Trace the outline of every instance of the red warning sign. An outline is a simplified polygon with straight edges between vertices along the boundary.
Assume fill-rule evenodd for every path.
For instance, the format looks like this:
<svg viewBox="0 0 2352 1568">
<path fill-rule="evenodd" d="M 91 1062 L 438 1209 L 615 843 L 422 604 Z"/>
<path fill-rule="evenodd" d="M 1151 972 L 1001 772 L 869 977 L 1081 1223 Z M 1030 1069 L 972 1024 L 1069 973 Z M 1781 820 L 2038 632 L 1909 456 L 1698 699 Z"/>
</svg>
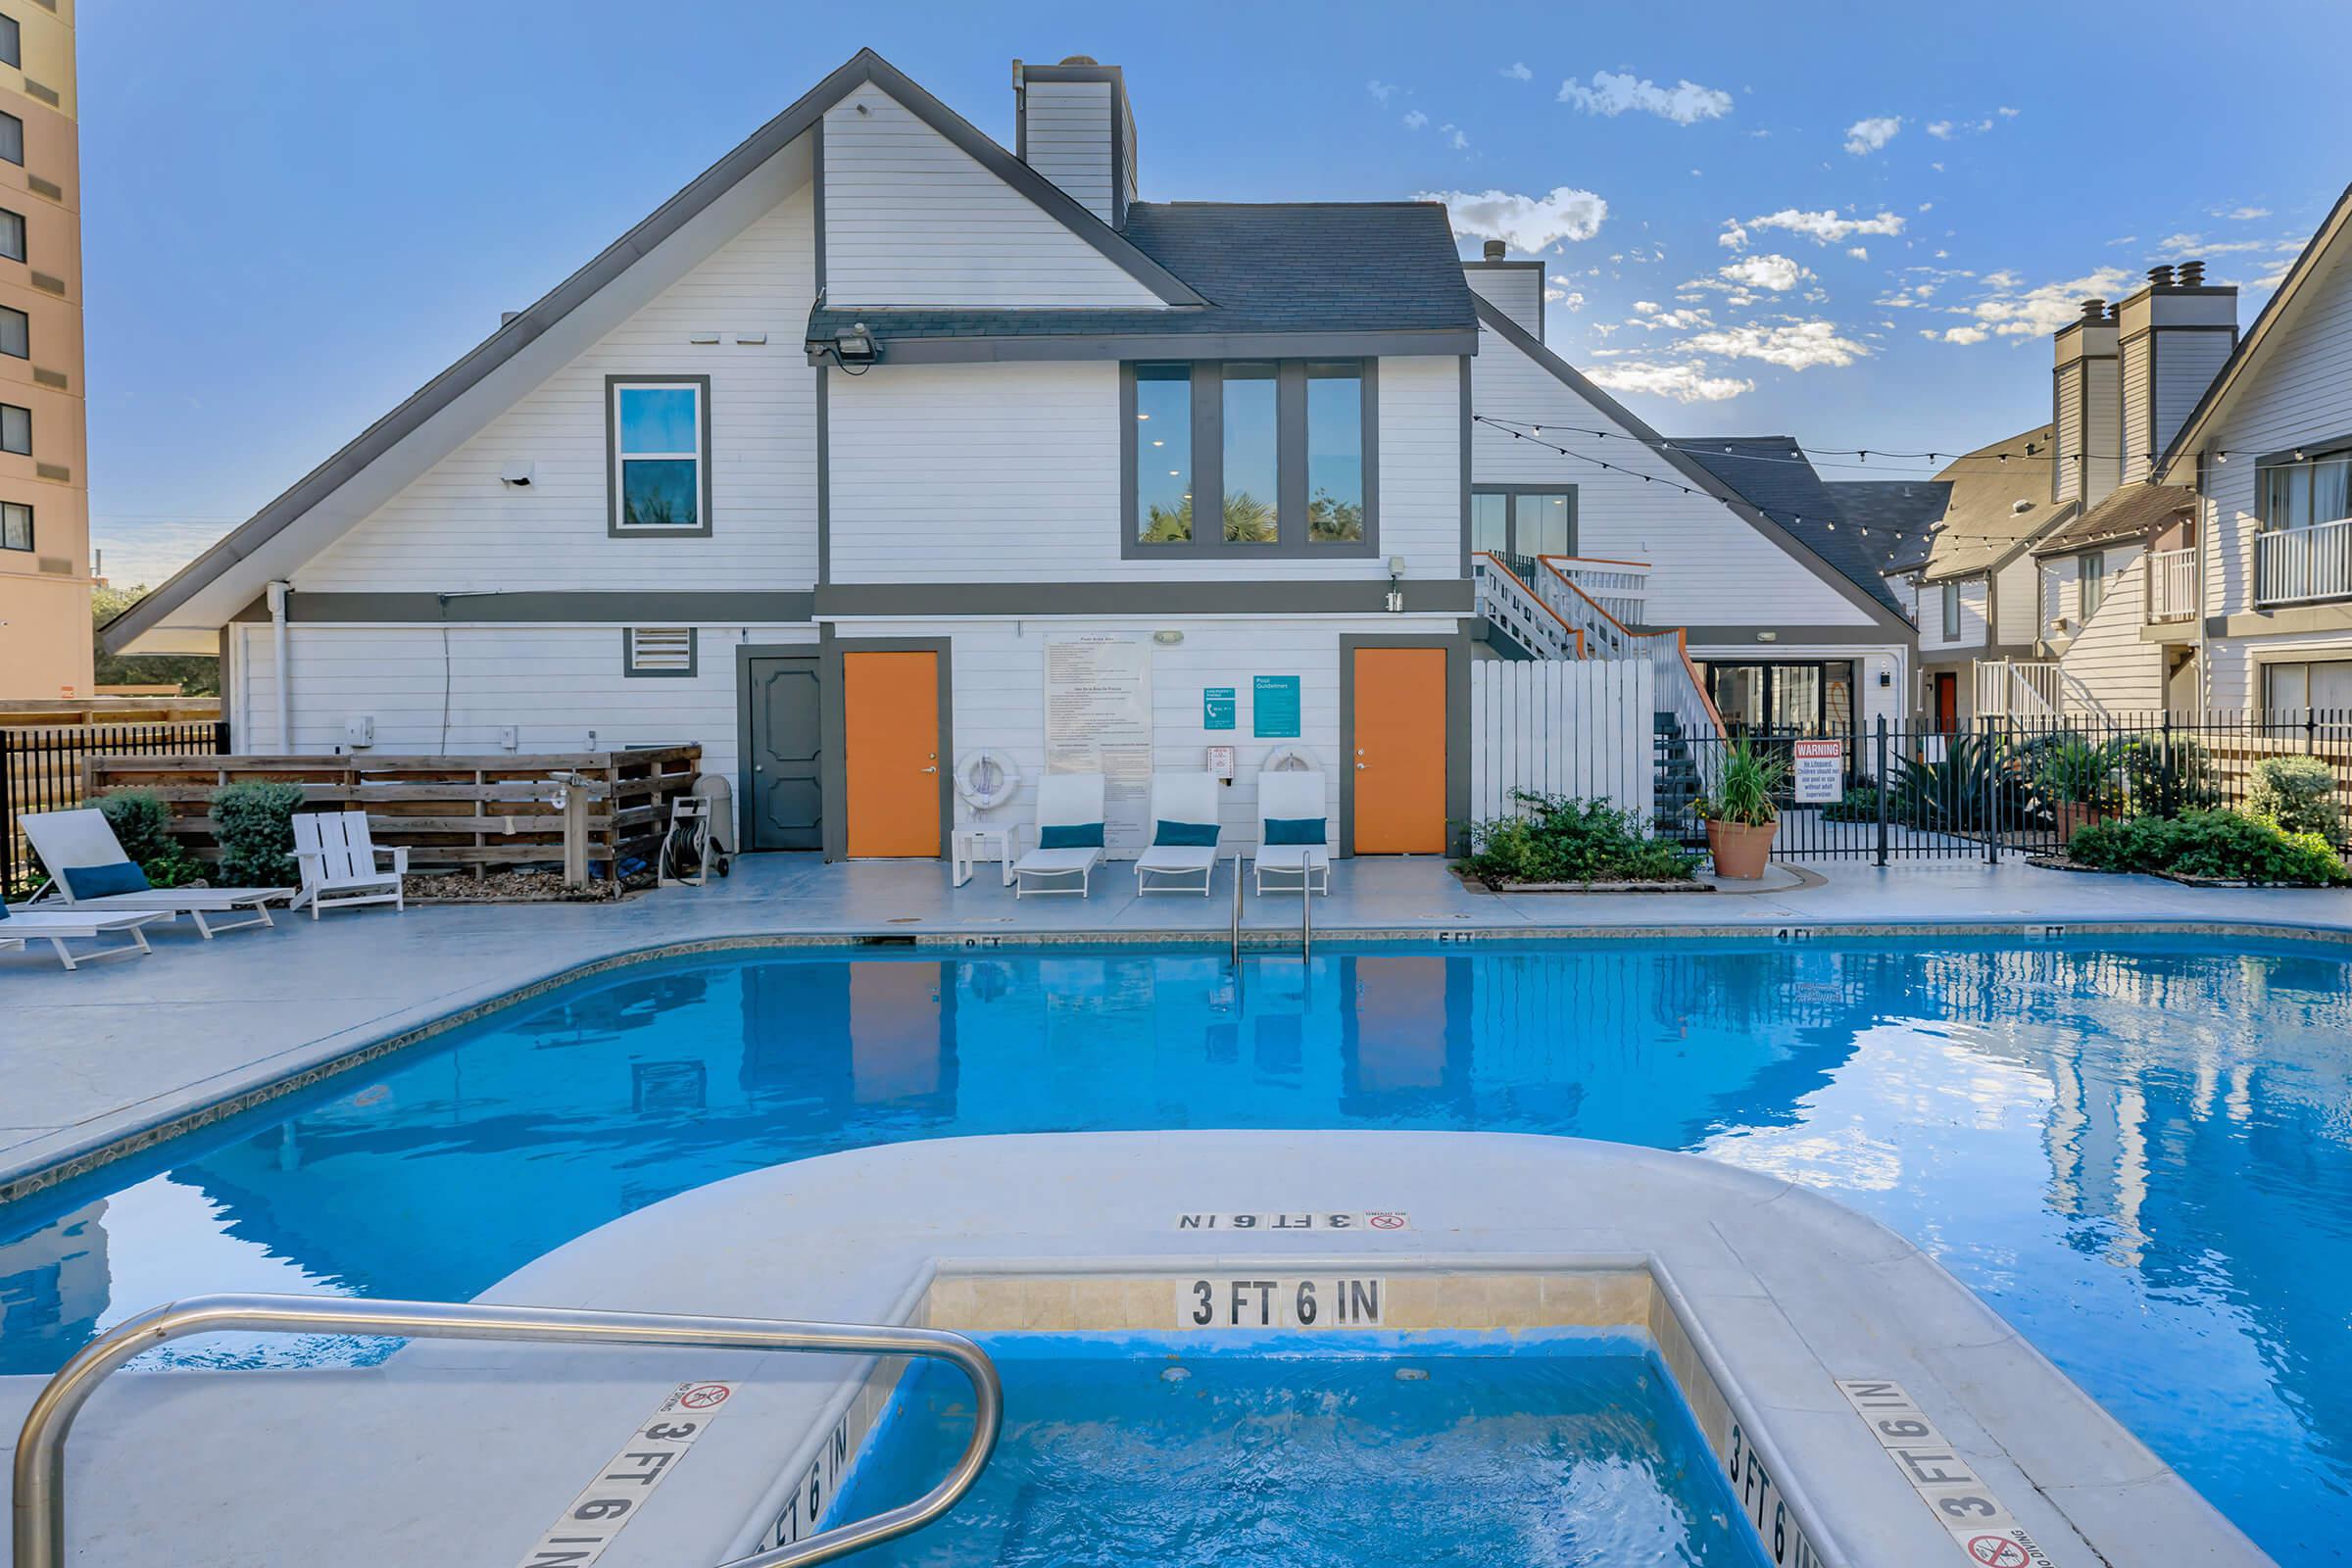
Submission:
<svg viewBox="0 0 2352 1568">
<path fill-rule="evenodd" d="M 1381 1230 L 1398 1230 L 1406 1227 L 1407 1221 L 1403 1214 L 1393 1212 L 1372 1212 L 1367 1217 L 1370 1228 Z"/>
<path fill-rule="evenodd" d="M 1969 1539 L 1965 1544 L 1968 1554 L 1972 1561 L 1989 1568 L 2030 1568 L 2031 1559 L 2025 1547 L 2008 1536 L 1981 1535 Z"/>
<path fill-rule="evenodd" d="M 721 1383 L 710 1383 L 693 1386 L 680 1395 L 678 1402 L 682 1408 L 697 1410 L 710 1409 L 722 1404 L 729 1396 L 731 1391 L 728 1385 Z"/>
</svg>

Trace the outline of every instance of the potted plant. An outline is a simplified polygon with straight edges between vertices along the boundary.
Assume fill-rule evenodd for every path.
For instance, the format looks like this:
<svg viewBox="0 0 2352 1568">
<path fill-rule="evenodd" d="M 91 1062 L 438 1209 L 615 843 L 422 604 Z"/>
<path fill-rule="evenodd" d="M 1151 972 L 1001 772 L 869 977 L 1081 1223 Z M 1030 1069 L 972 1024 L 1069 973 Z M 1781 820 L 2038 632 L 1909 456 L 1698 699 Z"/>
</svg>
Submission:
<svg viewBox="0 0 2352 1568">
<path fill-rule="evenodd" d="M 1778 812 L 1775 797 L 1786 787 L 1789 764 L 1780 756 L 1757 751 L 1747 736 L 1741 735 L 1731 745 L 1712 792 L 1701 796 L 1694 808 L 1705 822 L 1708 842 L 1717 875 L 1729 880 L 1755 880 L 1763 876 L 1777 832 Z"/>
<path fill-rule="evenodd" d="M 2078 735 L 2068 735 L 2046 748 L 2034 774 L 2035 786 L 2056 822 L 2061 844 L 2070 841 L 2079 828 L 2104 820 L 2116 802 L 2116 779 L 2121 760 L 2114 744 L 2095 744 Z"/>
</svg>

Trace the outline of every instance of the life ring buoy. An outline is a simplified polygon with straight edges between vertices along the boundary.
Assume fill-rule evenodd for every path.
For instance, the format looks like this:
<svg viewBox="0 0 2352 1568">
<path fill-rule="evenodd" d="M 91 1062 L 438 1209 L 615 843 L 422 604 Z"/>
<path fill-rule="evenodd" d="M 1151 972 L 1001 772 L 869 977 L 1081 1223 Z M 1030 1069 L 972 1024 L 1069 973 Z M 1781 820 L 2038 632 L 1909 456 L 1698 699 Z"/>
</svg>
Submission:
<svg viewBox="0 0 2352 1568">
<path fill-rule="evenodd" d="M 1261 771 L 1274 772 L 1319 772 L 1319 765 L 1308 752 L 1298 746 L 1284 745 L 1273 748 L 1261 764 Z"/>
<path fill-rule="evenodd" d="M 1022 781 L 1017 767 L 1008 755 L 1000 750 L 983 748 L 966 753 L 956 760 L 955 778 L 957 795 L 975 811 L 987 810 L 1011 799 Z"/>
</svg>

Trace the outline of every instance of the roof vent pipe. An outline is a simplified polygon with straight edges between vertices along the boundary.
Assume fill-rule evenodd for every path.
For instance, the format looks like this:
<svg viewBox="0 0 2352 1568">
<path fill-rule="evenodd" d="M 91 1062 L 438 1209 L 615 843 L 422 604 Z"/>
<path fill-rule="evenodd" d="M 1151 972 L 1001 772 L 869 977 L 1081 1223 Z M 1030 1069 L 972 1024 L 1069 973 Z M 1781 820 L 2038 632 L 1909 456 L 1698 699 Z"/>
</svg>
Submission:
<svg viewBox="0 0 2352 1568">
<path fill-rule="evenodd" d="M 2095 322 L 2103 319 L 2106 304 L 2104 299 L 2092 298 L 2081 301 L 2081 313 L 2082 320 Z"/>
<path fill-rule="evenodd" d="M 2201 259 L 2184 262 L 2180 265 L 2177 271 L 2177 280 L 2179 287 L 2195 288 L 2204 286 L 2205 264 Z"/>
<path fill-rule="evenodd" d="M 2149 267 L 2145 275 L 2150 284 L 2160 287 L 2168 287 L 2173 285 L 2175 280 L 2175 270 L 2170 264 Z"/>
<path fill-rule="evenodd" d="M 1488 262 L 1498 262 L 1503 260 L 1506 254 L 1506 245 L 1502 240 L 1489 239 L 1484 244 L 1484 259 Z"/>
</svg>

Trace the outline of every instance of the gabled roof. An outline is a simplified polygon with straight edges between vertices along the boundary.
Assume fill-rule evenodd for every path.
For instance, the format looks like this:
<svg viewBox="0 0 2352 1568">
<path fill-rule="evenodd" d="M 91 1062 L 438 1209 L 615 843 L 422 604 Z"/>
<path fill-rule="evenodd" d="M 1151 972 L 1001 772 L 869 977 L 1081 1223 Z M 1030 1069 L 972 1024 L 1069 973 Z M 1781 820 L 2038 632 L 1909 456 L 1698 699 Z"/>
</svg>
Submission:
<svg viewBox="0 0 2352 1568">
<path fill-rule="evenodd" d="M 2061 555 L 2110 541 L 2143 538 L 2173 522 L 2193 508 L 2197 497 L 2193 488 L 2137 482 L 2118 488 L 2073 520 L 2039 540 L 2032 549 L 2036 557 Z"/>
<path fill-rule="evenodd" d="M 862 49 L 602 252 L 268 505 L 107 626 L 106 645 L 116 652 L 159 625 L 202 589 L 214 583 L 542 337 L 820 122 L 826 110 L 863 83 L 875 84 L 1174 307 L 1204 305 L 1201 296 L 1065 192 L 1004 150 L 870 49 Z"/>
<path fill-rule="evenodd" d="M 1069 310 L 818 308 L 810 313 L 809 339 L 826 340 L 853 322 L 864 321 L 882 342 L 884 362 L 1019 356 L 956 351 L 940 345 L 976 339 L 1165 338 L 1197 339 L 1294 334 L 1431 334 L 1428 343 L 1390 352 L 1472 353 L 1477 321 L 1446 210 L 1436 203 L 1267 204 L 1130 203 L 1123 235 L 1147 256 L 1195 286 L 1208 303 L 1200 310 Z"/>
<path fill-rule="evenodd" d="M 1473 296 L 1479 321 L 1600 412 L 1700 490 L 1714 498 L 1790 555 L 1877 621 L 1907 636 L 1913 628 L 1882 582 L 1867 588 L 1824 557 L 1806 539 L 1783 525 L 1673 442 L 1668 440 L 1487 300 Z"/>
<path fill-rule="evenodd" d="M 1902 614 L 1904 608 L 1886 583 L 1879 558 L 1857 524 L 1840 527 L 1843 513 L 1794 439 L 1787 436 L 1740 437 L 1674 437 L 1675 448 L 1688 454 L 1808 546 L 1813 552 L 1885 606 Z"/>
<path fill-rule="evenodd" d="M 2212 425 L 2220 418 L 2256 360 L 2264 356 L 2286 317 L 2292 313 L 2306 287 L 2334 262 L 2352 229 L 2352 187 L 2348 185 L 2289 269 L 2280 283 L 2182 424 L 2153 471 L 2157 478 L 2179 482 L 2191 476 L 2176 471 L 2176 466 L 2204 444 Z"/>
<path fill-rule="evenodd" d="M 1936 534 L 1922 581 L 1932 583 L 1998 571 L 2042 536 L 2071 519 L 2078 510 L 2073 502 L 2051 503 L 2054 426 L 2044 423 L 1957 458 L 1935 477 L 1950 485 L 1949 501 Z"/>
<path fill-rule="evenodd" d="M 1949 481 L 1921 479 L 1824 481 L 1845 521 L 1854 525 L 1871 546 L 1870 552 L 1882 576 L 1917 570 L 1926 564 L 1932 545 L 1934 526 L 1946 511 L 1951 489 Z"/>
</svg>

